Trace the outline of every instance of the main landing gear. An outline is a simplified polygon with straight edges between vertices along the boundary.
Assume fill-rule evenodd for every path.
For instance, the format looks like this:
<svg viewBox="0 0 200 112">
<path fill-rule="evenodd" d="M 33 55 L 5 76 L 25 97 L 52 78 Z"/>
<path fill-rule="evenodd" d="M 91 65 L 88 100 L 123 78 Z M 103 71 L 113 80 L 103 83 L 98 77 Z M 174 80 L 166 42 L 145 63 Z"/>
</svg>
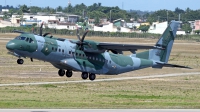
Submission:
<svg viewBox="0 0 200 112">
<path fill-rule="evenodd" d="M 70 78 L 70 76 L 71 78 L 73 74 L 71 70 L 67 70 L 65 74 L 65 70 L 61 69 L 58 71 L 58 75 L 62 77 L 66 74 L 66 77 Z"/>
<path fill-rule="evenodd" d="M 24 60 L 23 59 L 19 59 L 18 58 L 17 63 L 22 65 L 24 62 Z"/>
<path fill-rule="evenodd" d="M 67 70 L 65 73 L 65 70 L 61 69 L 58 71 L 58 75 L 62 77 L 65 75 L 67 75 L 65 76 L 69 78 L 72 77 L 73 73 L 71 70 Z M 81 76 L 83 80 L 84 78 L 84 80 L 88 79 L 88 76 L 91 81 L 95 80 L 96 76 L 95 74 L 91 73 L 90 74 L 86 72 L 82 72 Z"/>
<path fill-rule="evenodd" d="M 95 74 L 91 73 L 88 75 L 88 73 L 87 72 L 83 72 L 81 75 L 82 79 L 86 80 L 88 78 L 89 75 L 89 78 L 91 81 L 95 80 L 96 76 Z"/>
</svg>

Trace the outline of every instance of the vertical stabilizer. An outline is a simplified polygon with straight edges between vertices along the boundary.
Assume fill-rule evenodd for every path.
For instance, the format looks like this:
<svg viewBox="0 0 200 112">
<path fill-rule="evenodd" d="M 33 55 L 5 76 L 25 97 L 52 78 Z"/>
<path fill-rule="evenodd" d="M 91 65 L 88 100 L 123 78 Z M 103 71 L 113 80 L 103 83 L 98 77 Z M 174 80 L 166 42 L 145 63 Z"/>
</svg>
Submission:
<svg viewBox="0 0 200 112">
<path fill-rule="evenodd" d="M 147 59 L 153 60 L 157 62 L 167 63 L 171 52 L 171 50 L 173 46 L 174 40 L 176 36 L 176 33 L 178 29 L 179 22 L 177 21 L 171 21 L 171 22 L 166 29 L 160 38 L 155 45 L 157 47 L 164 48 L 162 49 L 151 49 L 151 50 L 136 54 L 136 57 Z"/>
</svg>

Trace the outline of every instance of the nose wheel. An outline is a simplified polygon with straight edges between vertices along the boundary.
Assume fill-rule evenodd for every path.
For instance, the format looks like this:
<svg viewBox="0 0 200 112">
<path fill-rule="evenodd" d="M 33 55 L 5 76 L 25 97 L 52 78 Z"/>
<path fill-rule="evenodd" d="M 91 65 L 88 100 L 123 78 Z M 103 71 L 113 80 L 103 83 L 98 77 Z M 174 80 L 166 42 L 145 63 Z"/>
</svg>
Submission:
<svg viewBox="0 0 200 112">
<path fill-rule="evenodd" d="M 19 64 L 23 64 L 24 62 L 24 60 L 22 59 L 18 59 L 17 62 Z"/>
</svg>

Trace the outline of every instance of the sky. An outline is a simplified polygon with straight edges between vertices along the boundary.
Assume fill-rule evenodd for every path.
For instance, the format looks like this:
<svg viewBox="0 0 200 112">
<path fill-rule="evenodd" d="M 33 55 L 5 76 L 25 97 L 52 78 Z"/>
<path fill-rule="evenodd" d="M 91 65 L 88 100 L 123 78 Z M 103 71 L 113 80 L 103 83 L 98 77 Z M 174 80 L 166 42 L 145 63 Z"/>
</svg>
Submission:
<svg viewBox="0 0 200 112">
<path fill-rule="evenodd" d="M 15 7 L 16 7 L 19 5 L 24 5 L 24 4 L 28 6 L 34 6 L 45 7 L 49 6 L 53 8 L 55 8 L 59 6 L 66 7 L 69 1 L 71 2 L 72 6 L 76 6 L 74 5 L 83 3 L 88 6 L 93 4 L 94 3 L 101 3 L 103 7 L 104 6 L 110 6 L 108 7 L 117 6 L 122 9 L 126 10 L 130 10 L 130 9 L 134 10 L 149 11 L 156 11 L 162 9 L 173 10 L 171 11 L 175 10 L 176 7 L 178 7 L 185 10 L 185 9 L 189 7 L 191 9 L 195 10 L 200 9 L 200 0 L 0 0 L 0 5 L 6 6 L 5 5 L 11 5 Z"/>
</svg>

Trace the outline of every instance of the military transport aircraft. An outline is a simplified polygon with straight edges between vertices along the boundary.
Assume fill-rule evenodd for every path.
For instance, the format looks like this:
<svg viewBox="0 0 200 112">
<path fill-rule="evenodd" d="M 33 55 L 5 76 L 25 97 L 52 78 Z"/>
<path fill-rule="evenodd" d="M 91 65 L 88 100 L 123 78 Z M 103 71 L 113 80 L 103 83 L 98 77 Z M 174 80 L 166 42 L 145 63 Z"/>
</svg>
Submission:
<svg viewBox="0 0 200 112">
<path fill-rule="evenodd" d="M 33 62 L 33 59 L 43 60 L 44 61 L 49 62 L 55 67 L 59 69 L 58 73 L 60 77 L 65 75 L 68 77 L 72 77 L 73 71 L 77 71 L 82 72 L 82 79 L 86 79 L 89 77 L 90 80 L 95 80 L 96 76 L 95 74 L 115 75 L 135 70 L 142 69 L 149 67 L 156 68 L 169 67 L 190 68 L 188 67 L 178 65 L 168 64 L 168 61 L 173 44 L 176 34 L 178 27 L 179 22 L 173 20 L 166 29 L 161 37 L 155 45 L 155 46 L 134 45 L 126 44 L 120 44 L 97 42 L 89 40 L 85 40 L 85 36 L 86 36 L 88 32 L 87 30 L 81 38 L 80 38 L 78 29 L 77 34 L 78 40 L 57 38 L 49 35 L 49 33 L 42 34 L 42 24 L 40 30 L 40 34 L 38 35 L 32 33 L 28 33 L 20 31 L 13 31 L 22 34 L 7 43 L 6 48 L 16 56 L 20 59 L 16 60 L 18 64 L 24 64 L 23 58 L 29 57 Z M 139 53 L 134 52 L 139 49 L 148 49 L 150 50 Z M 123 51 L 130 51 L 132 55 L 123 55 Z"/>
</svg>

